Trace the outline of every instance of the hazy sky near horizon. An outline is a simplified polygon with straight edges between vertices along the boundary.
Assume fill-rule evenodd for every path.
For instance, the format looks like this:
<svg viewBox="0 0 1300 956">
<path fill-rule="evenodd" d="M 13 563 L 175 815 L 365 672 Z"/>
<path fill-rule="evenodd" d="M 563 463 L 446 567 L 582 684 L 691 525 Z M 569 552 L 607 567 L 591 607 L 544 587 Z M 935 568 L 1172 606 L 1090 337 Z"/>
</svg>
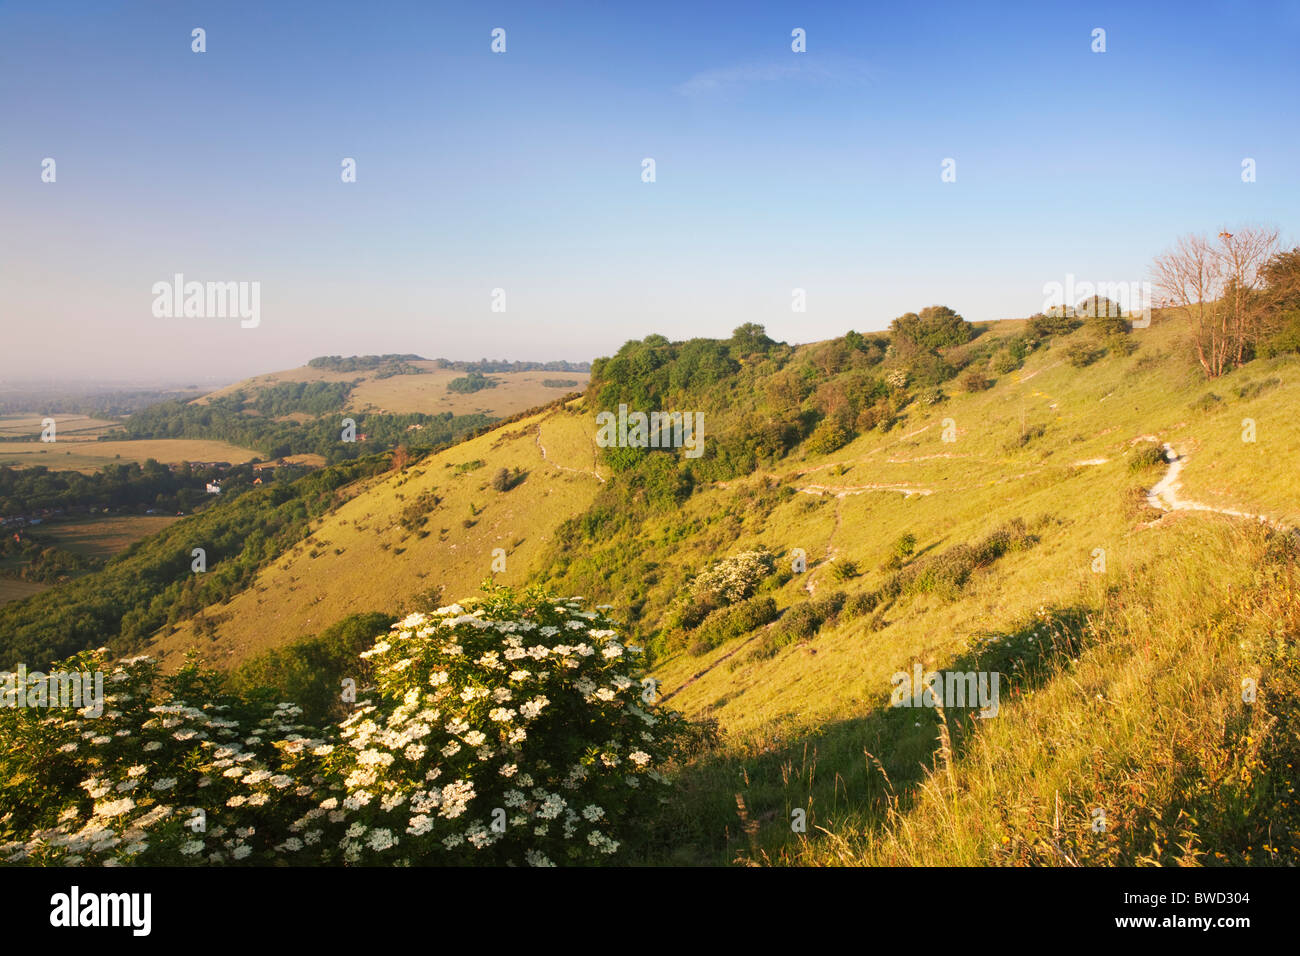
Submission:
<svg viewBox="0 0 1300 956">
<path fill-rule="evenodd" d="M 0 379 L 230 379 L 301 364 L 314 355 L 403 352 L 457 359 L 588 360 L 648 334 L 725 337 L 740 322 L 758 321 L 777 339 L 799 343 L 884 327 L 899 313 L 942 302 L 973 320 L 1025 316 L 1042 308 L 1045 282 L 1144 280 L 1151 259 L 1181 234 L 1254 223 L 1277 225 L 1292 245 L 1300 238 L 1300 2 L 1130 4 L 962 4 L 564 3 L 0 2 Z M 155 317 L 153 285 L 181 273 L 189 281 L 260 282 L 260 320 Z M 806 30 L 807 53 L 791 52 L 792 29 Z M 356 183 L 340 181 L 343 158 L 356 159 Z M 206 30 L 206 53 L 191 52 L 193 27 Z M 792 289 L 806 289 L 807 312 L 791 311 Z M 1093 28 L 1106 30 L 1106 53 L 1091 52 Z M 1255 159 L 1257 182 L 1242 183 L 1242 159 Z M 506 30 L 506 53 L 492 53 L 492 29 Z M 56 182 L 41 182 L 44 158 L 56 160 Z M 956 182 L 940 181 L 944 159 L 956 160 Z M 655 159 L 656 182 L 641 181 L 645 157 Z M 490 310 L 495 288 L 505 289 L 506 312 Z"/>
</svg>

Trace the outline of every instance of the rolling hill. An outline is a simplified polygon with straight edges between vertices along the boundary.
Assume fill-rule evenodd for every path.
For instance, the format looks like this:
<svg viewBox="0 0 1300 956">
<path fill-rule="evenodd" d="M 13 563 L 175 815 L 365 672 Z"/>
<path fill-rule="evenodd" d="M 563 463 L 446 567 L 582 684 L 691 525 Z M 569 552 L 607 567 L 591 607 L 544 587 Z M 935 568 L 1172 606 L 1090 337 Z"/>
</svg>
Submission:
<svg viewBox="0 0 1300 956">
<path fill-rule="evenodd" d="M 422 601 L 469 597 L 486 578 L 516 587 L 536 584 L 610 605 L 651 652 L 662 701 L 718 734 L 678 768 L 678 796 L 650 826 L 662 831 L 656 863 L 1289 863 L 1298 856 L 1294 783 L 1300 691 L 1294 649 L 1300 609 L 1294 528 L 1300 514 L 1292 484 L 1300 427 L 1289 413 L 1300 394 L 1295 355 L 1259 359 L 1208 383 L 1187 354 L 1185 319 L 1158 312 L 1150 327 L 1116 335 L 1088 327 L 1047 333 L 1017 321 L 964 330 L 936 311 L 936 336 L 957 327 L 959 340 L 921 348 L 898 337 L 856 335 L 792 348 L 743 326 L 731 340 L 673 343 L 654 335 L 594 364 L 587 393 L 352 485 L 296 545 L 266 565 L 232 598 L 156 635 L 146 650 L 174 671 L 191 648 L 222 668 L 235 669 L 362 613 L 398 616 Z M 618 406 L 703 413 L 706 454 L 596 447 L 595 414 Z M 930 672 L 999 675 L 1001 691 L 989 720 L 967 699 L 918 708 L 894 706 L 899 679 Z"/>
<path fill-rule="evenodd" d="M 547 404 L 568 391 L 582 391 L 590 374 L 585 371 L 554 371 L 540 370 L 491 372 L 488 377 L 497 382 L 495 386 L 472 392 L 458 392 L 447 387 L 450 383 L 466 375 L 465 371 L 434 360 L 411 358 L 401 362 L 404 371 L 393 375 L 392 365 L 355 368 L 310 365 L 251 377 L 196 399 L 192 403 L 201 406 L 222 398 L 242 393 L 252 396 L 287 383 L 356 383 L 339 409 L 343 412 L 403 415 L 413 413 L 466 415 L 481 413 L 497 418 L 508 417 L 531 408 Z M 546 382 L 564 382 L 559 387 Z"/>
</svg>

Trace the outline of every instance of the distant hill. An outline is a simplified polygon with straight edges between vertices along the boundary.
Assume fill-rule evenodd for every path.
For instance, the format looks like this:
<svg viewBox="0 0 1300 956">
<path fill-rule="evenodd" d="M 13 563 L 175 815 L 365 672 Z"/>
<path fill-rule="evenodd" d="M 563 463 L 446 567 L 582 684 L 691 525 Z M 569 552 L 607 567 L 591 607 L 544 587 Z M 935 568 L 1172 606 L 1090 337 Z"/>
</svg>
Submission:
<svg viewBox="0 0 1300 956">
<path fill-rule="evenodd" d="M 449 412 L 458 416 L 479 413 L 498 419 L 551 402 L 565 391 L 546 383 L 555 379 L 554 371 L 566 372 L 566 380 L 577 383 L 566 390 L 582 391 L 589 376 L 590 363 L 548 362 L 454 362 L 443 359 L 425 359 L 415 355 L 341 356 L 314 357 L 306 366 L 255 376 L 198 398 L 193 404 L 202 405 L 241 392 L 251 397 L 285 383 L 337 383 L 344 397 L 335 403 L 337 411 L 400 415 L 417 413 L 434 414 Z M 467 373 L 491 373 L 498 378 L 498 387 L 471 392 L 448 389 L 449 384 Z"/>
</svg>

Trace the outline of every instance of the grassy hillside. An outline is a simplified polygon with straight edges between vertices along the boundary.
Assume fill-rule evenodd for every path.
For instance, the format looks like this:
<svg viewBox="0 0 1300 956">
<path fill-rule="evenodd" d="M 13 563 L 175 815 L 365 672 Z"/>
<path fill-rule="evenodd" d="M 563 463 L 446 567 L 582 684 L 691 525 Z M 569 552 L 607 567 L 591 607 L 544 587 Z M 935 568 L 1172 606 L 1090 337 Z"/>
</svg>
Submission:
<svg viewBox="0 0 1300 956">
<path fill-rule="evenodd" d="M 652 861 L 834 863 L 1267 863 L 1296 861 L 1293 791 L 1296 726 L 1294 527 L 1300 508 L 1291 486 L 1300 428 L 1287 411 L 1298 389 L 1294 355 L 1257 360 L 1208 384 L 1187 353 L 1184 322 L 1158 312 L 1151 327 L 1121 334 L 998 323 L 970 331 L 927 309 L 913 340 L 866 335 L 790 348 L 743 328 L 728 342 L 671 343 L 654 336 L 596 364 L 587 394 L 352 486 L 345 501 L 312 523 L 310 534 L 224 603 L 156 635 L 149 649 L 174 669 L 189 649 L 242 676 L 288 674 L 326 699 L 331 681 L 304 677 L 293 648 L 338 667 L 339 647 L 295 641 L 330 630 L 357 644 L 357 627 L 472 594 L 486 577 L 517 585 L 538 583 L 614 607 L 651 652 L 662 701 L 719 732 L 678 767 L 678 794 L 658 821 Z M 704 456 L 595 446 L 595 414 L 618 406 L 704 413 Z M 896 675 L 925 670 L 996 673 L 1001 681 L 997 716 L 980 720 L 971 706 L 890 707 Z M 1259 696 L 1242 700 L 1245 678 Z"/>
<path fill-rule="evenodd" d="M 473 591 L 493 573 L 494 549 L 504 549 L 505 571 L 494 576 L 502 583 L 523 583 L 535 569 L 536 560 L 560 521 L 587 508 L 600 482 L 592 466 L 594 444 L 582 418 L 573 410 L 561 407 L 523 419 L 424 458 L 417 464 L 375 479 L 352 499 L 313 525 L 312 533 L 260 573 L 251 588 L 205 613 L 215 639 L 197 638 L 194 620 L 155 640 L 149 650 L 178 665 L 185 650 L 196 646 L 221 667 L 237 664 L 260 652 L 322 629 L 357 611 L 401 610 L 430 588 L 439 588 L 448 601 Z M 502 468 L 523 470 L 523 480 L 507 492 L 495 491 L 491 480 Z"/>
</svg>

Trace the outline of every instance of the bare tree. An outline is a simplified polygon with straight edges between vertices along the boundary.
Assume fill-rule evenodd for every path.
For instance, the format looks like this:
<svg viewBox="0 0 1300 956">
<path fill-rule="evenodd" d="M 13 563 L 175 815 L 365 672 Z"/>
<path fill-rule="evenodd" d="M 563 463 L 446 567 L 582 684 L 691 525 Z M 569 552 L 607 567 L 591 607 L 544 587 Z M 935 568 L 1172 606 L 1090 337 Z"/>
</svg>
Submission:
<svg viewBox="0 0 1300 956">
<path fill-rule="evenodd" d="M 1238 230 L 1235 234 L 1224 231 L 1219 234 L 1220 243 L 1216 249 L 1226 281 L 1223 298 L 1228 315 L 1228 326 L 1234 333 L 1234 363 L 1239 366 L 1245 359 L 1245 349 L 1258 343 L 1263 325 L 1263 317 L 1257 305 L 1257 291 L 1262 284 L 1261 270 L 1273 256 L 1277 248 L 1278 230 L 1253 227 Z"/>
<path fill-rule="evenodd" d="M 1257 339 L 1259 331 L 1258 313 L 1252 306 L 1252 297 L 1260 282 L 1260 269 L 1275 251 L 1278 235 L 1276 230 L 1251 227 L 1234 233 L 1220 232 L 1217 244 L 1200 235 L 1187 235 L 1178 239 L 1173 249 L 1155 258 L 1152 269 L 1154 284 L 1172 306 L 1188 315 L 1192 328 L 1192 341 L 1198 359 L 1208 378 L 1215 378 L 1244 361 L 1246 347 Z"/>
</svg>

